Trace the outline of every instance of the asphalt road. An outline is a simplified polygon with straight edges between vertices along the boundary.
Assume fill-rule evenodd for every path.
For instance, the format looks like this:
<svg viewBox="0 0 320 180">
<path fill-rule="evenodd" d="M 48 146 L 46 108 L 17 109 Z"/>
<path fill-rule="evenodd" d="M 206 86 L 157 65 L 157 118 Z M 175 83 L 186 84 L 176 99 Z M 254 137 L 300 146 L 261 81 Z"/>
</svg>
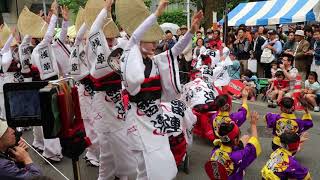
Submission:
<svg viewBox="0 0 320 180">
<path fill-rule="evenodd" d="M 262 117 L 268 112 L 278 112 L 278 109 L 272 109 L 265 107 L 267 105 L 256 101 L 256 103 L 249 103 L 250 111 L 258 111 L 260 115 L 260 120 L 258 124 L 259 137 L 262 147 L 262 153 L 250 167 L 246 170 L 244 179 L 249 180 L 254 180 L 261 179 L 260 170 L 268 159 L 272 151 L 271 146 L 272 137 L 270 128 L 268 130 Z M 302 150 L 295 156 L 302 164 L 310 169 L 313 179 L 320 177 L 320 157 L 319 153 L 320 141 L 320 122 L 319 124 L 320 113 L 312 113 L 314 127 L 308 131 L 310 135 L 310 140 L 306 142 Z M 211 149 L 210 142 L 206 141 L 206 140 L 195 137 L 190 154 L 190 170 L 189 175 L 180 170 L 176 180 L 204 180 L 208 179 L 203 168 L 204 164 L 209 157 Z M 31 155 L 35 162 L 40 165 L 45 175 L 50 177 L 55 180 L 61 180 L 66 179 L 61 175 L 36 154 L 30 150 Z M 88 167 L 83 159 L 80 159 L 81 180 L 93 180 L 97 179 L 98 172 L 98 168 Z M 72 163 L 70 159 L 64 158 L 62 162 L 53 165 L 69 179 L 73 179 Z M 242 135 L 249 134 L 249 120 L 241 127 Z M 24 133 L 23 137 L 30 143 L 32 142 L 32 131 Z M 233 108 L 235 110 L 241 106 L 235 104 Z M 297 116 L 301 118 L 302 113 L 298 111 Z"/>
</svg>

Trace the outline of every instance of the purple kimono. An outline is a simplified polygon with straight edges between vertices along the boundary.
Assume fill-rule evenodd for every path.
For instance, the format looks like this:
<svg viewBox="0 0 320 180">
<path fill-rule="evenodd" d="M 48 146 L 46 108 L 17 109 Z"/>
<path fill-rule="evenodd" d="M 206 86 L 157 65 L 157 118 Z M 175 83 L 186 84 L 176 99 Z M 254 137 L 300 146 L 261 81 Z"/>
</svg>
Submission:
<svg viewBox="0 0 320 180">
<path fill-rule="evenodd" d="M 292 155 L 292 153 L 287 150 L 283 148 L 279 148 L 271 154 L 270 158 L 267 162 L 266 164 L 261 171 L 263 179 L 272 179 L 279 180 L 294 179 L 301 180 L 310 178 L 310 175 L 308 169 L 300 165 L 300 164 Z"/>
<path fill-rule="evenodd" d="M 220 124 L 224 122 L 228 122 L 232 121 L 239 127 L 245 122 L 249 113 L 248 114 L 249 110 L 248 106 L 245 102 L 240 109 L 239 107 L 239 109 L 238 112 L 230 113 L 226 111 L 221 111 L 214 114 L 213 114 L 211 119 L 213 128 L 215 135 L 218 135 L 218 132 Z"/>
<path fill-rule="evenodd" d="M 228 179 L 231 180 L 242 180 L 244 175 L 243 173 L 246 168 L 258 157 L 261 152 L 261 147 L 259 142 L 257 138 L 255 137 L 251 137 L 248 142 L 244 148 L 245 149 L 233 151 L 231 147 L 223 145 L 222 144 L 220 148 L 216 148 L 212 151 L 211 156 L 211 161 L 216 161 L 220 163 L 226 168 L 228 175 Z"/>
<path fill-rule="evenodd" d="M 275 145 L 280 146 L 280 139 L 279 137 L 283 132 L 288 131 L 292 131 L 299 134 L 299 135 L 303 132 L 313 127 L 312 117 L 309 113 L 303 115 L 302 119 L 298 118 L 296 118 L 295 114 L 288 114 L 284 113 L 278 114 L 268 113 L 265 117 L 267 123 L 267 127 L 269 128 L 273 128 L 273 136 L 274 134 L 273 142 Z"/>
</svg>

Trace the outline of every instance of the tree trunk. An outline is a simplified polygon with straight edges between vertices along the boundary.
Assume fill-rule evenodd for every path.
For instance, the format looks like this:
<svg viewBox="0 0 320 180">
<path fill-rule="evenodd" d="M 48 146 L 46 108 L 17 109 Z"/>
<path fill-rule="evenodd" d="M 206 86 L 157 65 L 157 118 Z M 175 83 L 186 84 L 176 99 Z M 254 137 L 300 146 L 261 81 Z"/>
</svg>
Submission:
<svg viewBox="0 0 320 180">
<path fill-rule="evenodd" d="M 205 29 L 212 27 L 213 14 L 212 12 L 214 11 L 219 12 L 219 9 L 223 9 L 224 5 L 224 0 L 202 0 L 203 4 L 204 17 L 205 25 L 204 24 Z"/>
</svg>

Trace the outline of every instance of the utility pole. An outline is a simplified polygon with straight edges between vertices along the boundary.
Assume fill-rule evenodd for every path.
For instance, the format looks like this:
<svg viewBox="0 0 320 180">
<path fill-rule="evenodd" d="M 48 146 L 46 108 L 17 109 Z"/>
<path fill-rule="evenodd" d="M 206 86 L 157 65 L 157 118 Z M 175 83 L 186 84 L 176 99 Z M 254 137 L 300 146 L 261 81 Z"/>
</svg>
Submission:
<svg viewBox="0 0 320 180">
<path fill-rule="evenodd" d="M 226 45 L 227 38 L 227 34 L 228 22 L 228 11 L 227 6 L 228 0 L 224 0 L 224 22 L 223 26 L 224 24 L 223 29 L 223 41 Z"/>
<path fill-rule="evenodd" d="M 187 26 L 189 30 L 190 28 L 190 0 L 187 0 Z"/>
</svg>

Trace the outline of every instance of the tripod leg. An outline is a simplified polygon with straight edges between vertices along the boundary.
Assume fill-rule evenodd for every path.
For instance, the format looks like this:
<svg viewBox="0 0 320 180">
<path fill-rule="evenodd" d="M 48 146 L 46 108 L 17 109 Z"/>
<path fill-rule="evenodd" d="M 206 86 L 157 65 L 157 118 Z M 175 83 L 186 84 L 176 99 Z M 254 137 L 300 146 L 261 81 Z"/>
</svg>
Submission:
<svg viewBox="0 0 320 180">
<path fill-rule="evenodd" d="M 74 160 L 73 158 L 72 163 L 74 176 L 74 180 L 80 180 L 81 179 L 80 176 L 80 170 L 79 161 L 78 160 Z"/>
</svg>

